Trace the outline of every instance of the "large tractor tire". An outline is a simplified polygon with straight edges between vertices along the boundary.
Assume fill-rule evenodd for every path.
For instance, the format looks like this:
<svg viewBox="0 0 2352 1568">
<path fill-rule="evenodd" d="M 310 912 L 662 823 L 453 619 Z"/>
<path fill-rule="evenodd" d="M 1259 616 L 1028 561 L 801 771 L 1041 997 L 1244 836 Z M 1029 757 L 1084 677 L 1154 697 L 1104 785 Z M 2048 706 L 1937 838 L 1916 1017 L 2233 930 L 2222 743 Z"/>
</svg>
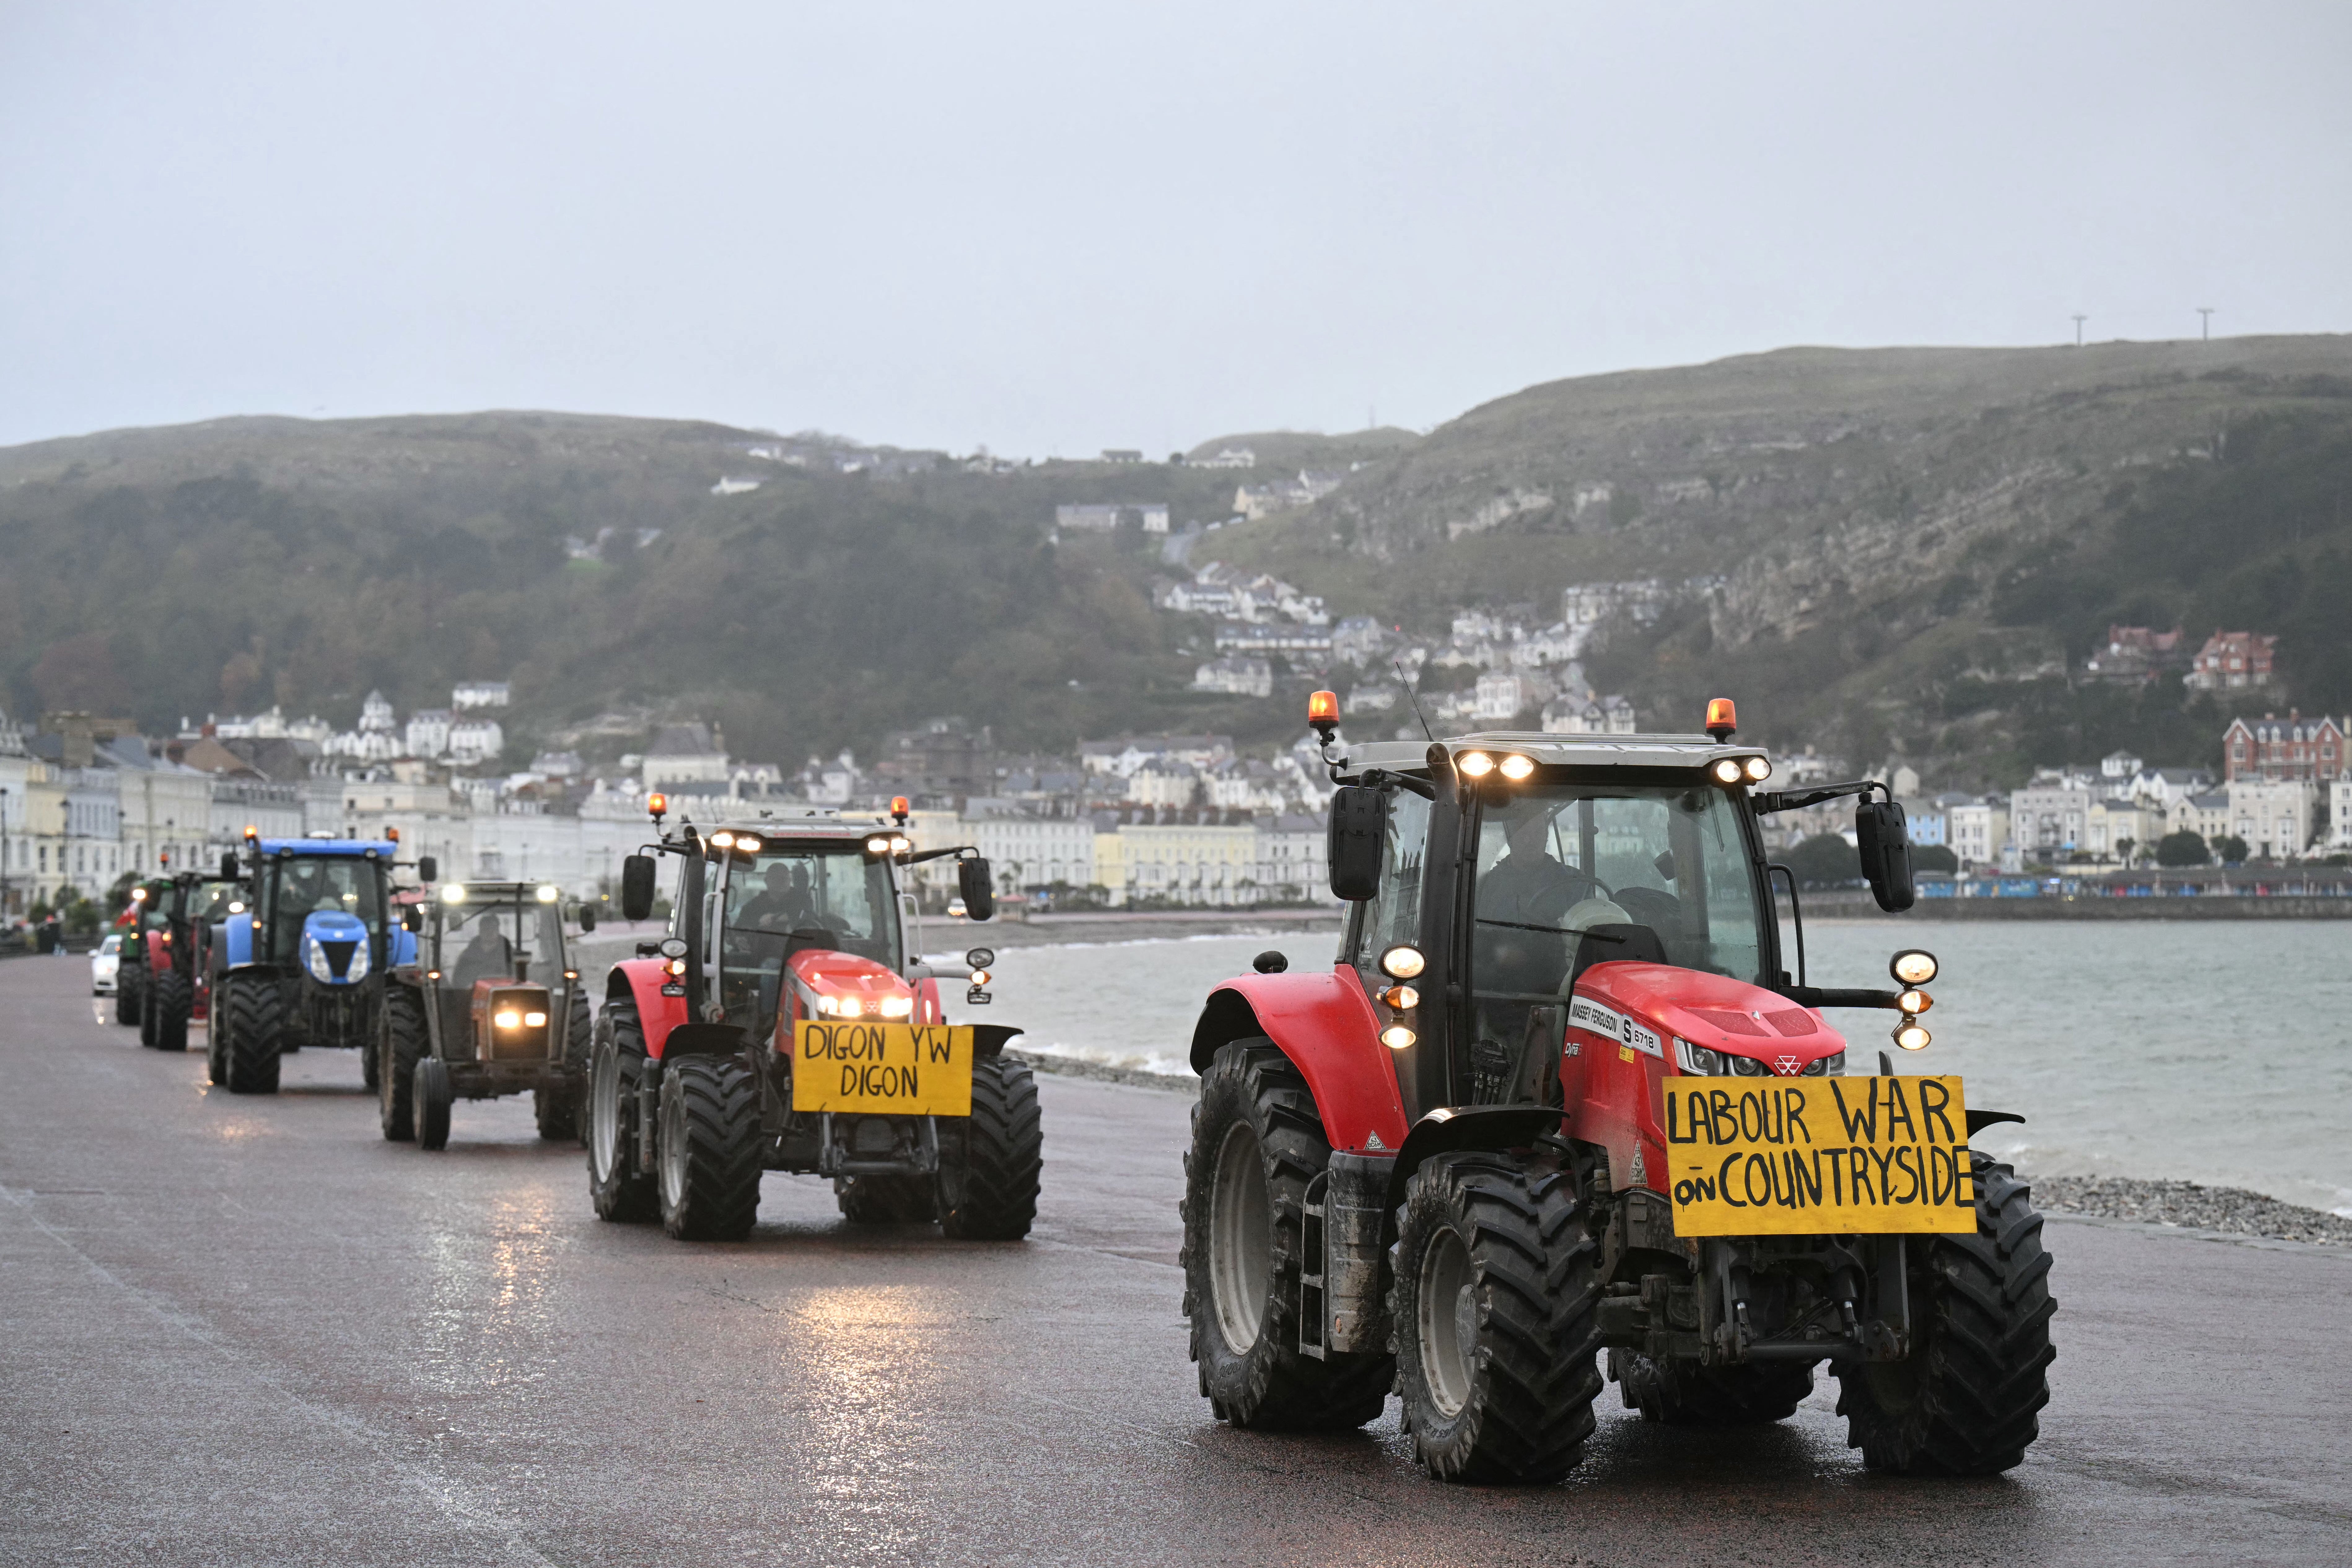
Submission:
<svg viewBox="0 0 2352 1568">
<path fill-rule="evenodd" d="M 588 1162 L 593 1208 L 600 1218 L 614 1223 L 638 1223 L 655 1218 L 658 1210 L 653 1178 L 638 1170 L 635 1118 L 638 1081 L 646 1058 L 642 1032 L 634 1007 L 624 1003 L 607 1005 L 597 1019 L 588 1099 Z"/>
<path fill-rule="evenodd" d="M 844 1178 L 835 1190 L 840 1213 L 852 1224 L 875 1225 L 929 1224 L 940 1217 L 938 1182 L 928 1176 L 891 1175 L 864 1175 Z"/>
<path fill-rule="evenodd" d="M 121 1026 L 136 1026 L 142 1024 L 142 1009 L 141 1005 L 143 985 L 119 966 L 117 974 L 114 1000 L 115 1022 Z M 149 1043 L 142 1033 L 142 1045 Z M 134 935 L 133 940 L 144 940 Z"/>
<path fill-rule="evenodd" d="M 587 1138 L 583 1110 L 593 1046 L 592 1022 L 585 994 L 574 984 L 569 995 L 565 1049 L 562 1062 L 566 1072 L 561 1083 L 533 1089 L 534 1116 L 540 1138 L 550 1142 L 576 1141 L 584 1146 Z"/>
<path fill-rule="evenodd" d="M 225 1004 L 229 1026 L 223 1050 L 224 1082 L 230 1092 L 239 1094 L 273 1094 L 278 1091 L 281 1024 L 281 1002 L 278 987 L 273 979 L 236 977 L 226 983 L 229 994 Z"/>
<path fill-rule="evenodd" d="M 1970 1476 L 1999 1473 L 2016 1466 L 2038 1434 L 2038 1412 L 2048 1401 L 2047 1368 L 2055 1356 L 2048 1328 L 2056 1307 L 2047 1284 L 2052 1259 L 2042 1246 L 2042 1220 L 2010 1166 L 1971 1151 L 1977 1213 L 1976 1233 L 1910 1238 L 1909 1289 L 1916 1346 L 1903 1362 L 1842 1363 L 1839 1413 L 1848 1417 L 1848 1447 L 1860 1448 L 1869 1469 L 1898 1474 Z"/>
<path fill-rule="evenodd" d="M 426 1051 L 426 1025 L 420 995 L 404 986 L 390 990 L 385 1001 L 384 1026 L 374 1050 L 379 1058 L 375 1069 L 382 1135 L 388 1141 L 407 1142 L 414 1138 L 414 1096 L 415 1066 Z"/>
<path fill-rule="evenodd" d="M 1814 1388 L 1813 1370 L 1811 1364 L 1793 1362 L 1766 1362 L 1717 1368 L 1685 1360 L 1656 1361 L 1636 1351 L 1612 1350 L 1609 1356 L 1610 1376 L 1619 1383 L 1624 1407 L 1640 1410 L 1645 1421 L 1676 1426 L 1722 1428 L 1769 1425 L 1788 1418 Z"/>
<path fill-rule="evenodd" d="M 207 1074 L 209 1083 L 218 1086 L 224 1083 L 226 1076 L 226 1047 L 228 1026 L 227 1010 L 231 983 L 225 974 L 215 977 L 206 1015 Z"/>
<path fill-rule="evenodd" d="M 1330 1149 L 1311 1095 L 1295 1068 L 1268 1039 L 1255 1037 L 1222 1047 L 1204 1075 L 1194 1111 L 1182 1205 L 1185 1300 L 1200 1387 L 1216 1416 L 1237 1426 L 1267 1429 L 1336 1430 L 1360 1426 L 1381 1415 L 1394 1373 L 1390 1356 L 1347 1354 L 1317 1361 L 1298 1351 L 1305 1188 L 1328 1165 Z"/>
<path fill-rule="evenodd" d="M 191 981 L 173 968 L 157 972 L 152 982 L 152 994 L 142 1009 L 142 1044 L 165 1052 L 185 1052 L 187 1042 L 187 1032 L 193 1007 L 193 986 Z"/>
<path fill-rule="evenodd" d="M 1408 1184 L 1392 1261 L 1391 1331 L 1405 1423 L 1423 1466 L 1438 1479 L 1465 1482 L 1537 1483 L 1555 1480 L 1573 1468 L 1595 1426 L 1593 1401 L 1602 1387 L 1597 1363 L 1598 1249 L 1579 1212 L 1572 1176 L 1557 1170 L 1536 1170 L 1508 1153 L 1475 1152 L 1438 1158 L 1422 1166 Z"/>
<path fill-rule="evenodd" d="M 420 1150 L 437 1151 L 446 1149 L 449 1136 L 455 1092 L 446 1064 L 436 1057 L 425 1056 L 415 1065 L 412 1095 L 414 1138 Z"/>
<path fill-rule="evenodd" d="M 750 1068 L 739 1059 L 689 1057 L 667 1063 L 659 1098 L 656 1173 L 663 1227 L 671 1237 L 685 1240 L 738 1240 L 748 1235 L 755 1222 L 763 1163 L 758 1087 Z"/>
<path fill-rule="evenodd" d="M 1026 1237 L 1034 1220 L 1042 1171 L 1042 1118 L 1033 1070 L 1025 1062 L 993 1056 L 974 1061 L 971 1117 L 940 1120 L 940 1163 L 938 1212 L 944 1235 L 954 1239 L 1017 1240 Z"/>
</svg>

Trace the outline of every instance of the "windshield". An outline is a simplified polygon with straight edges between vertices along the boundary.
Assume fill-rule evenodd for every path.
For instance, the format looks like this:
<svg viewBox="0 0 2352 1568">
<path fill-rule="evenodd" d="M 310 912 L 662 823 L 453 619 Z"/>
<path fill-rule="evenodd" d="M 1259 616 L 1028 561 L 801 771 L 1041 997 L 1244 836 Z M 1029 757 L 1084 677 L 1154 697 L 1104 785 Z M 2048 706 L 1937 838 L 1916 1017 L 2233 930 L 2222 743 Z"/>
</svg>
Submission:
<svg viewBox="0 0 2352 1568">
<path fill-rule="evenodd" d="M 266 899 L 262 915 L 269 934 L 270 962 L 283 963 L 298 963 L 299 938 L 305 919 L 313 912 L 332 911 L 352 915 L 365 923 L 373 942 L 384 930 L 383 890 L 380 862 L 353 855 L 270 858 L 265 879 Z"/>
<path fill-rule="evenodd" d="M 432 927 L 432 966 L 441 972 L 443 985 L 466 991 L 481 979 L 556 983 L 562 973 L 562 933 L 558 904 L 533 900 L 436 905 Z"/>
<path fill-rule="evenodd" d="M 1755 873 L 1731 797 L 1713 787 L 1556 785 L 1525 789 L 1485 809 L 1480 821 L 1475 910 L 1474 989 L 1482 999 L 1525 1002 L 1562 995 L 1587 964 L 1618 959 L 1643 959 L 1766 984 Z"/>
<path fill-rule="evenodd" d="M 722 1005 L 730 1008 L 756 993 L 758 1012 L 763 1016 L 773 1014 L 782 963 L 792 952 L 814 949 L 835 950 L 867 958 L 898 972 L 903 965 L 888 866 L 866 857 L 856 844 L 775 845 L 753 860 L 730 863 L 726 889 Z"/>
</svg>

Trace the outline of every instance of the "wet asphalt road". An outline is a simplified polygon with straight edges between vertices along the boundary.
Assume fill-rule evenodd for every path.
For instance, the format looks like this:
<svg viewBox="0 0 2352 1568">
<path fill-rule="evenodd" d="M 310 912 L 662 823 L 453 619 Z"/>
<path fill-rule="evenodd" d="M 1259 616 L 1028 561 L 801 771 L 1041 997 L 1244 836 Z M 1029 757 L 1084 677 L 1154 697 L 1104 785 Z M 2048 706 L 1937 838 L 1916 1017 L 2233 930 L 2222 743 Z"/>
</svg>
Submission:
<svg viewBox="0 0 2352 1568">
<path fill-rule="evenodd" d="M 1707 1436 L 1644 1427 L 1607 1397 L 1587 1463 L 1563 1486 L 1482 1491 L 1432 1483 L 1410 1461 L 1394 1414 L 1360 1436 L 1313 1440 L 1237 1433 L 1211 1422 L 1183 1352 L 1175 1208 L 1187 1100 L 1174 1094 L 1057 1079 L 1045 1083 L 1048 1163 L 1042 1221 L 1027 1245 L 952 1245 L 930 1230 L 852 1231 L 819 1182 L 770 1175 L 757 1233 L 744 1245 L 690 1247 L 592 1217 L 580 1152 L 537 1142 L 525 1100 L 460 1104 L 445 1154 L 382 1142 L 351 1054 L 293 1057 L 279 1098 L 239 1100 L 205 1086 L 202 1057 L 144 1054 L 131 1031 L 96 1021 L 82 961 L 0 963 L 0 1561 L 205 1563 L 1861 1563 L 2352 1561 L 2352 1256 L 2053 1223 L 2060 1356 L 2041 1444 L 2010 1479 L 1952 1484 L 1874 1479 L 1845 1448 L 1828 1382 L 1793 1421 L 1761 1434 Z"/>
</svg>

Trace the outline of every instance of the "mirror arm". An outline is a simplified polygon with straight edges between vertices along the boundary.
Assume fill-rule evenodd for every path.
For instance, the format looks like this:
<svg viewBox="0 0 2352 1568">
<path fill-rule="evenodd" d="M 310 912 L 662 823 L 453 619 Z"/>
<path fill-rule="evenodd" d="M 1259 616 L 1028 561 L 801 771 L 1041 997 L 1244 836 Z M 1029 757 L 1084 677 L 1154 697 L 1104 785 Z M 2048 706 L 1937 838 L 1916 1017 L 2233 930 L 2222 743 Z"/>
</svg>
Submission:
<svg viewBox="0 0 2352 1568">
<path fill-rule="evenodd" d="M 1873 789 L 1882 792 L 1892 801 L 1891 788 L 1883 781 L 1860 780 L 1819 786 L 1806 790 L 1759 792 L 1750 795 L 1753 810 L 1760 816 L 1803 808 L 1842 797 L 1868 795 Z"/>
<path fill-rule="evenodd" d="M 960 858 L 977 853 L 975 847 L 964 846 L 953 847 L 939 848 L 910 853 L 901 858 L 899 863 L 903 865 L 912 865 L 950 857 Z"/>
<path fill-rule="evenodd" d="M 1367 771 L 1362 776 L 1361 783 L 1370 787 L 1397 786 L 1433 803 L 1438 795 L 1435 784 L 1431 780 L 1376 768 Z"/>
</svg>

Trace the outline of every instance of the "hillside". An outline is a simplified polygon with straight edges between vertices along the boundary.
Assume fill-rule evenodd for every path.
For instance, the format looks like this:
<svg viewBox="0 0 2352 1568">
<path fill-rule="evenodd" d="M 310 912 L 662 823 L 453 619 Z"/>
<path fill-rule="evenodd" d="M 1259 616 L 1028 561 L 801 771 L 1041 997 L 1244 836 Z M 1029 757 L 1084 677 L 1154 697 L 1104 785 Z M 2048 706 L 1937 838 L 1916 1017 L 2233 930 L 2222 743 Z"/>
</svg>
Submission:
<svg viewBox="0 0 2352 1568">
<path fill-rule="evenodd" d="M 2183 712 L 2178 683 L 2140 694 L 2083 689 L 2067 679 L 2111 621 L 2186 626 L 2196 638 L 2221 625 L 2278 633 L 2294 699 L 2310 709 L 2352 705 L 2352 652 L 2336 617 L 2352 565 L 2352 338 L 2305 337 L 2021 350 L 1789 350 L 1693 367 L 1590 377 L 1540 385 L 1472 410 L 1404 452 L 1370 465 L 1314 509 L 1270 523 L 1223 552 L 1408 626 L 1433 630 L 1455 604 L 1538 601 L 1567 582 L 1659 578 L 1692 590 L 1655 628 L 1617 627 L 1593 675 L 1639 699 L 1645 712 L 1694 713 L 1707 692 L 1743 694 L 1759 732 L 1783 744 L 1810 740 L 1866 758 L 1901 749 L 1947 770 L 1992 778 L 2126 744 L 2164 760 L 2205 761 L 2216 730 L 2209 711 Z"/>
<path fill-rule="evenodd" d="M 1175 570 L 1143 534 L 1055 534 L 1060 502 L 1166 501 L 1178 529 L 1227 515 L 1235 488 L 1303 467 L 1348 471 L 1339 489 L 1306 510 L 1198 537 L 1190 555 L 1273 570 L 1349 613 L 1434 632 L 1464 604 L 1530 605 L 1550 620 L 1567 584 L 1659 578 L 1674 595 L 1655 624 L 1611 624 L 1588 671 L 1669 726 L 1719 691 L 1740 697 L 1752 735 L 1874 760 L 1899 751 L 1962 783 L 2129 745 L 2156 762 L 2211 761 L 2217 710 L 2184 705 L 2178 682 L 2129 690 L 2070 679 L 2109 621 L 2275 632 L 2294 702 L 2352 708 L 2352 650 L 2337 620 L 2352 580 L 2352 339 L 2315 337 L 2037 350 L 1790 350 L 1705 365 L 1552 382 L 1480 406 L 1430 434 L 1232 435 L 1195 448 L 1253 447 L 1256 469 L 1057 462 L 1015 466 L 695 423 L 526 413 L 342 421 L 242 418 L 0 448 L 0 692 L 13 713 L 74 706 L 131 714 L 151 727 L 277 703 L 348 725 L 372 686 L 405 709 L 440 704 L 455 679 L 511 679 L 510 759 L 551 739 L 625 750 L 656 711 L 719 719 L 736 752 L 792 763 L 940 712 L 961 711 L 1012 746 L 1066 749 L 1077 736 L 1164 726 L 1286 738 L 1307 671 L 1290 671 L 1271 701 L 1187 691 L 1204 626 L 1150 609 L 1151 585 Z"/>
</svg>

